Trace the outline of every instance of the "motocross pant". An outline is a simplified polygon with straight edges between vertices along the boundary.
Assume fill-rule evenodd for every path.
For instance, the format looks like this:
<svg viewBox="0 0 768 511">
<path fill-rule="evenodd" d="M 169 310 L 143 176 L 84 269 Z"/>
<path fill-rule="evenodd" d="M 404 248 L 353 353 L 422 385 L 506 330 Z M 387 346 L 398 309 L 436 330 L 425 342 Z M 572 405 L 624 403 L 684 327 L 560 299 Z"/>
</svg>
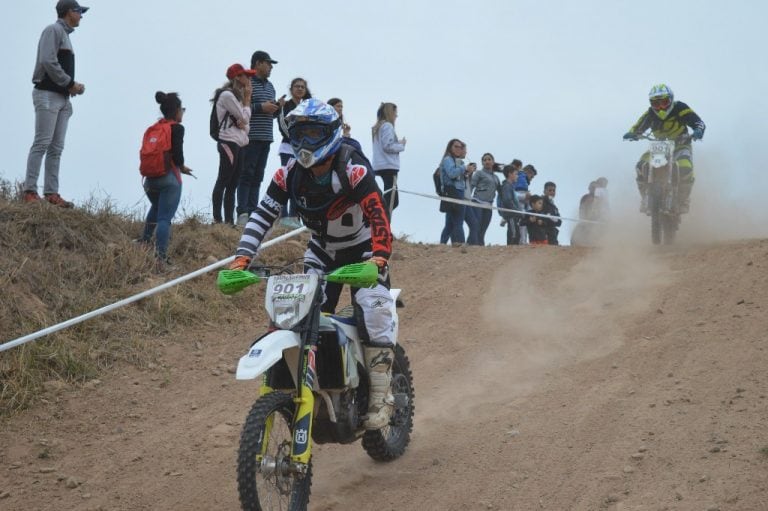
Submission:
<svg viewBox="0 0 768 511">
<path fill-rule="evenodd" d="M 673 157 L 678 167 L 679 173 L 679 180 L 678 184 L 679 198 L 681 204 L 688 204 L 691 191 L 695 180 L 692 161 L 692 149 L 690 143 L 686 144 L 676 145 Z M 648 178 L 650 153 L 645 151 L 636 165 L 636 180 L 639 192 L 644 197 L 646 193 Z"/>
<path fill-rule="evenodd" d="M 383 347 L 393 347 L 396 341 L 394 337 L 393 299 L 389 291 L 390 285 L 388 267 L 379 268 L 378 284 L 372 288 L 352 288 L 352 298 L 358 330 L 365 345 Z M 371 241 L 364 242 L 358 245 L 340 250 L 329 250 L 323 247 L 313 238 L 309 243 L 304 256 L 305 272 L 320 274 L 332 271 L 346 264 L 366 261 L 372 256 Z M 338 301 L 342 285 L 324 282 L 324 289 L 326 301 L 323 306 L 323 312 L 332 312 Z"/>
</svg>

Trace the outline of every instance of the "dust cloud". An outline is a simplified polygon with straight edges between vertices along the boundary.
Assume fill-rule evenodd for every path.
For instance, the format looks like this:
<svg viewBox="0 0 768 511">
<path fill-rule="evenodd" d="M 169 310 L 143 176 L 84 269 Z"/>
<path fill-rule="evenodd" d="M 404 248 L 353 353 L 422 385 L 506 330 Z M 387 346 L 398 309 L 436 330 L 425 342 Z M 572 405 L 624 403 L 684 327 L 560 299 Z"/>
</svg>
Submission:
<svg viewBox="0 0 768 511">
<path fill-rule="evenodd" d="M 605 355 L 618 348 L 627 340 L 625 332 L 648 308 L 660 289 L 668 285 L 671 273 L 657 250 L 638 242 L 638 233 L 631 230 L 608 227 L 602 237 L 603 245 L 595 248 L 523 248 L 529 250 L 498 270 L 484 299 L 478 304 L 480 321 L 475 325 L 478 348 L 455 368 L 450 381 L 441 386 L 440 396 L 419 410 L 421 419 L 458 419 L 477 413 L 477 408 L 525 396 L 536 388 L 546 374 L 562 367 Z M 458 402 L 463 403 L 460 410 L 454 405 Z"/>
</svg>

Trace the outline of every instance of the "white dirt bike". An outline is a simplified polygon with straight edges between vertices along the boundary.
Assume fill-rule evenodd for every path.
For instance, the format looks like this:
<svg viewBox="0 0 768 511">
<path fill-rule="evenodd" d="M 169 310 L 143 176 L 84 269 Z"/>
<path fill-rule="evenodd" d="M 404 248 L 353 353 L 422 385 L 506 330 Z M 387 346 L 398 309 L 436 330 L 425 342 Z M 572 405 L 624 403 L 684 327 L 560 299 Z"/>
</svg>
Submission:
<svg viewBox="0 0 768 511">
<path fill-rule="evenodd" d="M 368 410 L 368 379 L 362 345 L 353 313 L 329 315 L 320 312 L 323 299 L 321 279 L 358 287 L 370 287 L 376 284 L 378 269 L 374 263 L 358 263 L 344 266 L 324 276 L 303 273 L 285 274 L 287 267 L 257 267 L 246 270 L 225 270 L 220 272 L 217 283 L 222 292 L 230 295 L 268 276 L 265 305 L 271 324 L 268 332 L 254 342 L 238 364 L 236 378 L 241 381 L 261 378 L 260 395 L 250 410 L 242 430 L 237 465 L 238 489 L 242 510 L 306 510 L 309 501 L 312 473 L 311 444 L 335 443 L 346 444 L 362 439 L 362 446 L 370 457 L 379 461 L 391 461 L 401 456 L 409 444 L 414 412 L 414 391 L 410 363 L 402 346 L 395 345 L 390 389 L 394 398 L 394 409 L 389 424 L 380 430 L 366 430 L 363 424 Z M 397 340 L 397 315 L 394 304 L 400 290 L 391 290 L 395 335 Z"/>
</svg>

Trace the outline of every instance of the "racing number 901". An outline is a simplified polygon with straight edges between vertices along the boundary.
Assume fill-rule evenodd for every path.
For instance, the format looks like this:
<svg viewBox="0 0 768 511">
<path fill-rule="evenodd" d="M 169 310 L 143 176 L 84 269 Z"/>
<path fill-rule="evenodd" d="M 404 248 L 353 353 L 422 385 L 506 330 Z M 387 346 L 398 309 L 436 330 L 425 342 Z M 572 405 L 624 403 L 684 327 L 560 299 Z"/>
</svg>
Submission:
<svg viewBox="0 0 768 511">
<path fill-rule="evenodd" d="M 276 283 L 273 288 L 273 292 L 277 294 L 288 294 L 297 293 L 304 294 L 304 283 L 295 284 L 293 283 L 286 283 L 284 284 L 280 283 Z"/>
</svg>

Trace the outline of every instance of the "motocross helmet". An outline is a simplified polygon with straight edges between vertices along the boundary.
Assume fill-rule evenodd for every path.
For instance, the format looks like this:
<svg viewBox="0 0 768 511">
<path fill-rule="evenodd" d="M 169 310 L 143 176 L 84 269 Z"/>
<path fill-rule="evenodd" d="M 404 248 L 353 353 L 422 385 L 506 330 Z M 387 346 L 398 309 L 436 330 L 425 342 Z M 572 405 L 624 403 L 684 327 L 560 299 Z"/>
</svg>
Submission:
<svg viewBox="0 0 768 511">
<path fill-rule="evenodd" d="M 308 168 L 323 161 L 337 152 L 341 145 L 342 137 L 342 128 L 338 114 L 333 107 L 315 98 L 311 98 L 303 101 L 285 116 L 291 146 L 298 161 L 303 167 Z"/>
<path fill-rule="evenodd" d="M 653 111 L 660 119 L 664 120 L 669 114 L 674 106 L 674 95 L 671 89 L 667 85 L 662 83 L 653 86 L 649 93 L 649 100 Z"/>
</svg>

